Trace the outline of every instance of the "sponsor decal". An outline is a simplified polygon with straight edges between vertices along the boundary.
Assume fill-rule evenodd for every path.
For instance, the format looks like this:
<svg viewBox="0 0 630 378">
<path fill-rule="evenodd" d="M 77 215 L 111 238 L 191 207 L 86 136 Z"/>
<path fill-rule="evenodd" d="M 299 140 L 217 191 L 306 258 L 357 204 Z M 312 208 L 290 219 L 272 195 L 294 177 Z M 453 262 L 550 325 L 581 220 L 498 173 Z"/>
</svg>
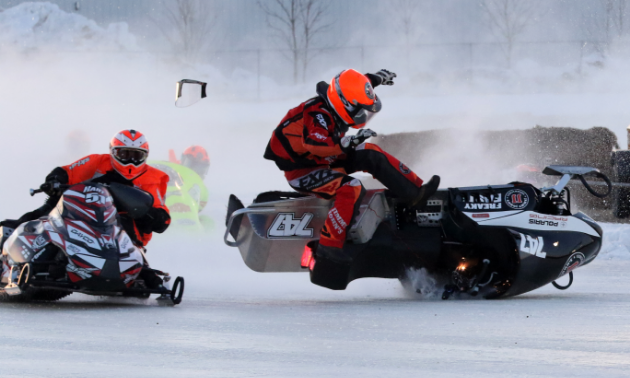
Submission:
<svg viewBox="0 0 630 378">
<path fill-rule="evenodd" d="M 322 140 L 326 140 L 327 138 L 327 137 L 319 133 L 312 133 L 309 135 L 315 138 L 315 139 Z"/>
<path fill-rule="evenodd" d="M 79 166 L 86 164 L 90 159 L 89 157 L 82 159 L 76 162 L 71 165 L 70 165 L 69 169 L 71 170 Z"/>
<path fill-rule="evenodd" d="M 70 260 L 66 266 L 66 270 L 69 272 L 75 273 L 75 274 L 84 279 L 90 278 L 92 276 L 92 272 L 99 270 L 95 268 L 82 268 L 77 266 Z"/>
<path fill-rule="evenodd" d="M 338 212 L 339 211 L 335 208 L 334 208 L 329 211 L 328 217 L 331 221 L 335 230 L 336 230 L 338 234 L 342 234 L 345 230 L 347 228 L 347 224 L 346 223 L 343 219 Z"/>
<path fill-rule="evenodd" d="M 105 196 L 101 194 L 97 193 L 88 193 L 85 198 L 85 203 L 88 204 L 94 203 L 102 205 L 113 202 L 113 198 L 110 196 Z"/>
<path fill-rule="evenodd" d="M 529 224 L 534 225 L 565 228 L 567 225 L 568 217 L 556 216 L 551 215 L 535 214 L 530 214 Z"/>
<path fill-rule="evenodd" d="M 308 190 L 321 186 L 335 179 L 335 175 L 333 175 L 333 171 L 326 169 L 322 169 L 311 173 L 298 179 L 298 187 Z"/>
<path fill-rule="evenodd" d="M 402 173 L 407 174 L 411 173 L 411 170 L 405 165 L 401 162 L 399 165 L 399 168 Z"/>
<path fill-rule="evenodd" d="M 41 248 L 48 243 L 47 242 L 46 238 L 42 235 L 39 235 L 33 242 L 32 244 L 32 248 L 35 250 L 37 250 Z"/>
<path fill-rule="evenodd" d="M 571 255 L 567 260 L 558 277 L 560 277 L 570 272 L 581 265 L 584 261 L 585 260 L 585 256 L 584 254 L 580 252 L 576 252 Z"/>
<path fill-rule="evenodd" d="M 542 250 L 544 246 L 544 241 L 543 237 L 533 237 L 529 235 L 525 235 L 519 232 L 520 238 L 520 245 L 519 250 L 521 252 L 533 255 L 537 257 L 544 258 L 546 257 L 546 252 L 543 252 Z"/>
<path fill-rule="evenodd" d="M 104 191 L 100 188 L 86 185 L 84 188 L 83 193 L 97 192 L 103 194 L 104 194 Z"/>
<path fill-rule="evenodd" d="M 502 209 L 502 202 L 501 200 L 502 196 L 499 192 L 499 194 L 494 194 L 484 195 L 480 194 L 477 196 L 471 195 L 470 193 L 466 199 L 466 203 L 464 208 L 468 210 L 498 210 Z"/>
<path fill-rule="evenodd" d="M 279 213 L 276 217 L 272 225 L 268 230 L 267 235 L 269 237 L 276 237 L 280 238 L 297 236 L 302 237 L 313 237 L 313 228 L 307 228 L 313 217 L 313 213 L 304 213 L 301 218 L 295 218 L 295 213 Z"/>
<path fill-rule="evenodd" d="M 566 222 L 555 222 L 551 220 L 545 220 L 529 219 L 529 224 L 534 225 L 546 226 L 551 227 L 566 227 Z"/>
<path fill-rule="evenodd" d="M 512 189 L 505 194 L 505 202 L 507 206 L 513 209 L 520 210 L 525 208 L 529 203 L 529 199 L 528 194 L 524 191 L 520 189 Z"/>
<path fill-rule="evenodd" d="M 473 216 L 471 217 L 476 218 L 488 218 L 491 216 L 487 213 L 476 213 L 471 215 Z"/>
<path fill-rule="evenodd" d="M 328 125 L 324 117 L 321 113 L 318 113 L 315 117 L 321 126 L 328 130 Z"/>
<path fill-rule="evenodd" d="M 73 244 L 69 243 L 66 243 L 66 247 L 69 252 L 78 253 L 85 251 L 81 249 Z"/>
<path fill-rule="evenodd" d="M 83 232 L 78 229 L 71 226 L 68 226 L 68 231 L 70 238 L 84 242 L 87 245 L 93 248 L 100 249 L 100 246 L 95 238 Z"/>
</svg>

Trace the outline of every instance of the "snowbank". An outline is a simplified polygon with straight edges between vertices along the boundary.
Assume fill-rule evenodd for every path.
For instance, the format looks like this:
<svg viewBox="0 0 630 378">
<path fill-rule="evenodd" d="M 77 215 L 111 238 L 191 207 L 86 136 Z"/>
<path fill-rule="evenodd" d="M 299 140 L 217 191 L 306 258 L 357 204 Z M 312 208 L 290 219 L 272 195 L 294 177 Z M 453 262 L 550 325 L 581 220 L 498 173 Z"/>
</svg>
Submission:
<svg viewBox="0 0 630 378">
<path fill-rule="evenodd" d="M 12 48 L 20 52 L 43 51 L 55 51 L 74 52 L 103 50 L 126 51 L 137 49 L 136 39 L 128 30 L 127 23 L 112 23 L 105 29 L 99 26 L 92 20 L 77 14 L 64 12 L 57 5 L 47 2 L 26 2 L 0 12 L 0 45 L 3 49 Z"/>
<path fill-rule="evenodd" d="M 620 224 L 600 223 L 604 232 L 604 239 L 602 249 L 597 259 L 618 260 L 630 260 L 630 225 L 624 224 Z"/>
</svg>

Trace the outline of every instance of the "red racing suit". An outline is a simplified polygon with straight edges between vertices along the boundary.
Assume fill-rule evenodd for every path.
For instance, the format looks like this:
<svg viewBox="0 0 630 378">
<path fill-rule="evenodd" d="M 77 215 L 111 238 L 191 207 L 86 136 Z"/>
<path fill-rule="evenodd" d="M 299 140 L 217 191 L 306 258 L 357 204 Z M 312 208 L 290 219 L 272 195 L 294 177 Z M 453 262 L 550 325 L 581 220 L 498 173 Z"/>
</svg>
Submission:
<svg viewBox="0 0 630 378">
<path fill-rule="evenodd" d="M 344 151 L 340 145 L 341 139 L 345 134 L 343 127 L 324 98 L 326 83 L 319 83 L 318 89 L 319 96 L 311 99 L 290 110 L 274 131 L 265 153 L 264 157 L 275 162 L 279 169 L 283 170 L 291 187 L 299 192 L 310 194 L 326 199 L 336 199 L 321 232 L 319 244 L 335 248 L 343 247 L 348 229 L 351 225 L 361 203 L 365 190 L 360 181 L 349 174 L 359 171 L 368 172 L 402 198 L 412 199 L 418 196 L 423 182 L 418 176 L 398 160 L 381 149 L 376 144 L 364 143 L 352 150 Z"/>
<path fill-rule="evenodd" d="M 170 213 L 165 204 L 165 196 L 169 179 L 168 175 L 157 169 L 147 165 L 147 170 L 131 181 L 127 180 L 115 171 L 111 163 L 111 156 L 107 154 L 93 154 L 85 157 L 69 165 L 58 167 L 49 174 L 47 181 L 54 175 L 59 182 L 72 185 L 88 180 L 104 183 L 117 182 L 137 187 L 151 194 L 154 200 L 152 212 L 155 213 L 150 222 L 142 219 L 136 220 L 126 220 L 132 225 L 125 228 L 129 233 L 131 226 L 135 232 L 135 237 L 144 247 L 151 240 L 153 231 L 161 233 L 170 225 Z M 123 219 L 125 214 L 121 213 Z M 134 235 L 130 235 L 133 239 Z"/>
</svg>

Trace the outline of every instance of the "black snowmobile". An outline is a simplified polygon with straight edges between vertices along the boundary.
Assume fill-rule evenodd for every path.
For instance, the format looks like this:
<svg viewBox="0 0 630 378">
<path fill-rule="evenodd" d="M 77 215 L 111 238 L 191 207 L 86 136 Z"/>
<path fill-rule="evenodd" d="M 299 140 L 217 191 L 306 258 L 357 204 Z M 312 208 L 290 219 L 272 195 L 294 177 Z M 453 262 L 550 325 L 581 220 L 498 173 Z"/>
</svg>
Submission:
<svg viewBox="0 0 630 378">
<path fill-rule="evenodd" d="M 74 185 L 55 185 L 63 194 L 56 207 L 47 215 L 39 219 L 19 224 L 15 221 L 4 221 L 0 228 L 2 251 L 0 258 L 0 300 L 27 301 L 35 300 L 52 301 L 60 299 L 74 292 L 100 296 L 117 296 L 147 298 L 152 294 L 159 294 L 160 303 L 174 305 L 181 303 L 184 289 L 184 280 L 181 276 L 175 279 L 171 288 L 170 275 L 150 268 L 143 249 L 136 246 L 121 225 L 119 211 L 134 219 L 144 216 L 153 205 L 153 196 L 139 189 L 115 183 L 108 185 L 87 182 Z M 163 278 L 164 287 L 156 289 L 148 288 L 143 274 L 148 270 Z M 46 183 L 37 190 L 31 190 L 31 195 L 41 192 L 52 184 Z"/>
<path fill-rule="evenodd" d="M 571 213 L 571 195 L 566 185 L 573 176 L 579 178 L 592 195 L 603 196 L 611 192 L 610 180 L 596 169 L 587 167 L 549 166 L 542 173 L 561 177 L 556 186 L 538 189 L 527 183 L 454 188 L 438 191 L 423 207 L 410 207 L 392 197 L 385 190 L 369 190 L 349 231 L 345 249 L 353 256 L 351 264 L 338 263 L 317 257 L 317 239 L 331 205 L 330 201 L 294 193 L 273 192 L 261 193 L 247 209 L 235 195 L 230 197 L 226 222 L 225 243 L 238 247 L 247 266 L 257 272 L 287 272 L 308 271 L 313 283 L 335 290 L 343 290 L 353 280 L 364 277 L 396 278 L 406 280 L 407 272 L 423 268 L 446 283 L 442 296 L 445 300 L 455 293 L 479 294 L 488 299 L 524 294 L 552 282 L 559 289 L 567 289 L 573 281 L 573 270 L 594 260 L 601 249 L 603 229 L 584 213 Z M 608 186 L 608 193 L 597 193 L 583 177 L 594 174 Z M 571 275 L 569 283 L 562 287 L 554 281 L 567 274 Z"/>
</svg>

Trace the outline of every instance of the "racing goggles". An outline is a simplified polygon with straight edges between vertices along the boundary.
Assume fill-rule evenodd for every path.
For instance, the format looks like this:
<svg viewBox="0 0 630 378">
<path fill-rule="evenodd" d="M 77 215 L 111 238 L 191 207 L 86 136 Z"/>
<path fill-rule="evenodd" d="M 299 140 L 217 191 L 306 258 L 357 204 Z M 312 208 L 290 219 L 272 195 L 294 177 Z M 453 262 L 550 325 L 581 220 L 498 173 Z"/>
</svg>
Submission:
<svg viewBox="0 0 630 378">
<path fill-rule="evenodd" d="M 127 148 L 123 147 L 121 148 L 113 148 L 112 154 L 117 161 L 124 165 L 132 164 L 138 166 L 144 163 L 148 156 L 148 152 L 144 150 L 133 148 Z"/>
<path fill-rule="evenodd" d="M 345 108 L 348 114 L 352 119 L 354 124 L 351 127 L 358 128 L 363 127 L 375 114 L 381 110 L 382 104 L 379 98 L 374 92 L 372 85 L 369 83 L 365 83 L 365 91 L 368 98 L 373 99 L 373 103 L 369 105 L 358 103 L 355 99 L 354 104 L 346 99 L 341 90 L 340 81 L 341 72 L 334 78 L 334 88 Z"/>
</svg>

